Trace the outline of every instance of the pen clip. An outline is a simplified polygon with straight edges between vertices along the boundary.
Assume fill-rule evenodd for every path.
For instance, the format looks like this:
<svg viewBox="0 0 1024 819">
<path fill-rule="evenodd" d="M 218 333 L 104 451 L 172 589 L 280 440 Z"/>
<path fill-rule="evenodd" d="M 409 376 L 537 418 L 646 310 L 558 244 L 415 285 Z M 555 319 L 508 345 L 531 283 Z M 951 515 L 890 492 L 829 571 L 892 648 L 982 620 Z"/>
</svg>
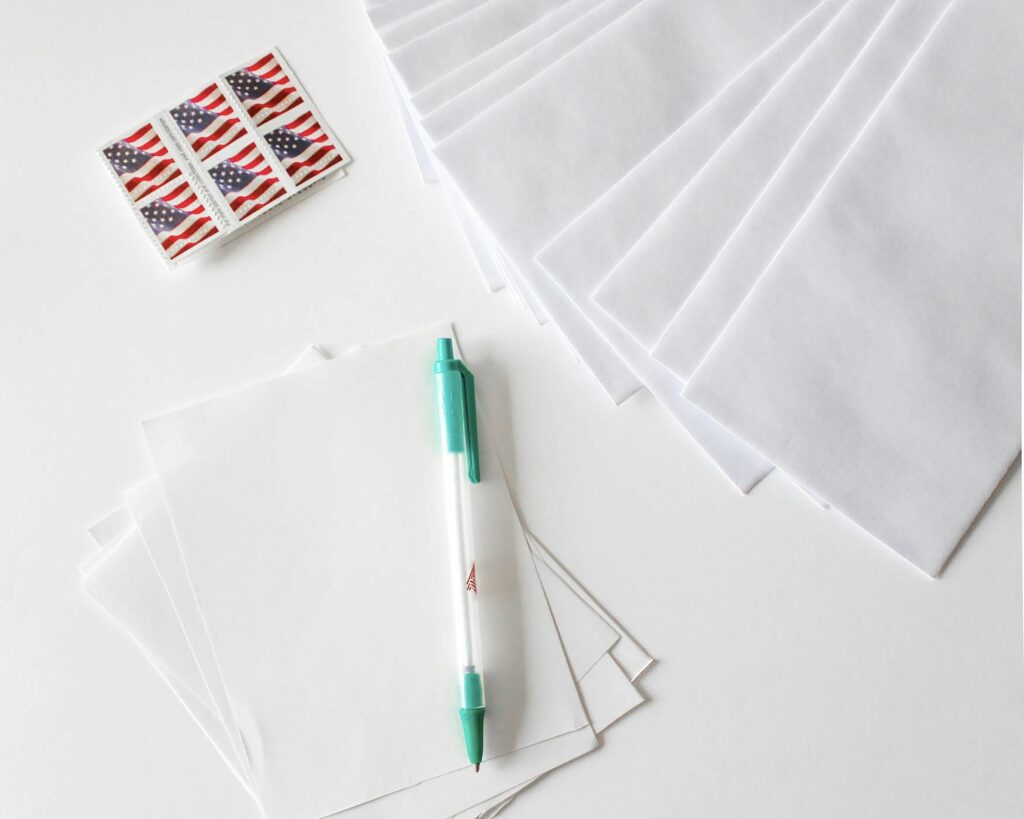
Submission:
<svg viewBox="0 0 1024 819">
<path fill-rule="evenodd" d="M 442 378 L 442 406 L 449 443 L 450 451 L 466 452 L 468 478 L 471 483 L 480 483 L 480 468 L 475 383 L 474 375 L 462 361 L 454 357 L 453 345 L 451 338 L 440 338 L 437 342 L 437 358 L 434 364 L 434 373 Z M 458 379 L 456 387 L 452 375 Z"/>
<path fill-rule="evenodd" d="M 463 406 L 466 453 L 469 479 L 471 483 L 480 483 L 480 469 L 475 385 L 475 379 L 472 373 L 461 360 L 456 363 L 463 379 L 464 397 Z"/>
</svg>

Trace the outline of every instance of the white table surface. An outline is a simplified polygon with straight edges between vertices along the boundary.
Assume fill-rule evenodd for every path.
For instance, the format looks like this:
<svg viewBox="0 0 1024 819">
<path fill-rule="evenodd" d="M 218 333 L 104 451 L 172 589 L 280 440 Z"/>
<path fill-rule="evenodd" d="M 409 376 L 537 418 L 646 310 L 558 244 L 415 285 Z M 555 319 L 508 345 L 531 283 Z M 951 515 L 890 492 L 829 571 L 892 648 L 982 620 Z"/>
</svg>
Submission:
<svg viewBox="0 0 1024 819">
<path fill-rule="evenodd" d="M 77 565 L 91 549 L 84 528 L 119 502 L 122 490 L 150 472 L 138 424 L 142 418 L 282 369 L 304 345 L 318 341 L 337 351 L 451 318 L 477 371 L 496 436 L 528 524 L 661 661 L 641 681 L 650 702 L 607 733 L 605 748 L 545 779 L 508 812 L 509 817 L 679 817 L 999 819 L 1024 816 L 1024 662 L 1021 655 L 1021 469 L 1015 467 L 940 581 L 931 581 L 836 514 L 817 507 L 782 475 L 772 475 L 748 498 L 741 497 L 647 396 L 615 409 L 570 356 L 553 328 L 540 328 L 506 296 L 486 293 L 441 193 L 421 184 L 358 0 L 285 4 L 256 0 L 160 5 L 100 2 L 54 6 L 7 0 L 0 29 L 5 126 L 0 165 L 3 252 L 0 318 L 0 658 L 0 816 L 57 819 L 247 819 L 258 815 L 163 684 L 119 631 L 88 605 L 79 591 Z M 281 48 L 355 158 L 348 176 L 214 255 L 176 271 L 165 271 L 93 152 L 97 146 L 271 43 Z"/>
</svg>

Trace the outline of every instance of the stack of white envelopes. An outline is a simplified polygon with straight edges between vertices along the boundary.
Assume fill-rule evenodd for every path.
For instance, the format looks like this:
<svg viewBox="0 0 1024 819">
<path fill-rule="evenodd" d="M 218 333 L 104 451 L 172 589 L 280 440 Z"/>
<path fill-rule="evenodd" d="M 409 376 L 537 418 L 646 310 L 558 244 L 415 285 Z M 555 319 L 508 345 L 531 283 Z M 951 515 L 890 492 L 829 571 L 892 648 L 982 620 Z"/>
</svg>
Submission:
<svg viewBox="0 0 1024 819">
<path fill-rule="evenodd" d="M 1020 450 L 1020 307 L 1022 143 L 1024 139 L 1024 4 L 1011 0 L 367 0 L 367 15 L 378 35 L 424 176 L 442 183 L 489 285 L 510 290 L 542 323 L 550 321 L 616 404 L 647 388 L 744 492 L 777 465 L 821 503 L 833 507 L 930 575 L 937 575 Z"/>
<path fill-rule="evenodd" d="M 521 524 L 483 420 L 480 447 L 482 481 L 470 492 L 476 544 L 476 574 L 488 701 L 484 761 L 478 773 L 468 763 L 458 718 L 459 692 L 447 567 L 447 543 L 432 366 L 436 337 L 452 335 L 448 325 L 330 359 L 311 348 L 285 375 L 143 423 L 156 475 L 125 493 L 124 505 L 90 528 L 97 550 L 82 567 L 82 587 L 131 637 L 214 746 L 227 767 L 270 819 L 318 819 L 336 814 L 357 817 L 491 817 L 538 777 L 599 747 L 597 734 L 644 701 L 634 682 L 653 660 Z"/>
</svg>

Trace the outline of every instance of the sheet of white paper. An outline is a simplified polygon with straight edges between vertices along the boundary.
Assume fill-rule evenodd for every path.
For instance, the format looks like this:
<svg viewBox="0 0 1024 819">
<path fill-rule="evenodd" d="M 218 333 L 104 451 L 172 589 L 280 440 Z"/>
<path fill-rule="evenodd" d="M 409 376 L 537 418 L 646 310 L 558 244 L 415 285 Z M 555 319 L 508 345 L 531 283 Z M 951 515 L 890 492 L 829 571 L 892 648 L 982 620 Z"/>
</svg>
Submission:
<svg viewBox="0 0 1024 819">
<path fill-rule="evenodd" d="M 820 111 L 808 132 L 802 137 L 693 290 L 653 350 L 653 355 L 681 379 L 689 378 L 753 286 L 853 142 L 951 4 L 951 0 L 901 0 L 877 34 Z"/>
<path fill-rule="evenodd" d="M 241 762 L 229 739 L 229 732 L 236 731 L 233 720 L 225 720 L 215 703 L 217 686 L 223 687 L 196 600 L 157 482 L 152 480 L 126 493 L 134 506 L 123 505 L 89 528 L 98 550 L 87 562 L 94 567 L 104 560 L 103 570 L 83 581 L 83 586 L 127 633 L 158 672 L 246 789 L 251 791 L 249 766 L 243 755 Z M 607 615 L 590 609 L 575 592 L 571 591 L 559 573 L 537 560 L 541 581 L 556 620 L 560 638 L 571 665 L 589 670 L 599 663 L 607 650 L 621 635 L 606 622 Z M 601 716 L 603 723 L 631 711 L 638 695 L 633 688 L 595 674 L 583 680 L 575 674 L 585 706 Z M 306 349 L 287 369 L 292 372 L 311 367 L 331 357 L 315 345 Z M 485 802 L 481 810 L 490 814 L 528 786 L 532 779 Z M 127 540 L 123 551 L 112 548 L 131 532 L 135 536 Z M 180 630 L 189 646 L 184 650 L 176 631 Z M 469 808 L 459 816 L 475 815 L 478 808 Z M 141 548 L 130 550 L 129 545 L 144 546 L 149 558 L 143 556 Z M 585 733 L 572 740 L 577 744 L 586 739 Z M 533 749 L 519 752 L 529 759 Z M 149 532 L 149 539 L 139 538 L 142 532 Z M 458 804 L 455 793 L 450 804 Z M 191 687 L 180 681 L 191 680 Z"/>
<path fill-rule="evenodd" d="M 587 703 L 588 712 L 595 731 L 601 733 L 617 720 L 636 707 L 643 703 L 644 699 L 610 654 L 604 655 L 583 677 L 580 682 L 580 688 Z"/>
<path fill-rule="evenodd" d="M 577 680 L 610 649 L 623 666 L 628 679 L 636 680 L 654 660 L 590 594 L 535 536 L 526 532 L 526 541 L 537 559 L 538 571 L 570 666 L 583 671 L 573 673 Z M 145 547 L 175 609 L 175 613 L 190 644 L 205 632 L 193 589 L 172 529 L 158 481 L 154 478 L 130 489 L 126 494 L 135 506 L 122 505 L 89 529 L 95 533 L 98 549 L 96 563 L 110 556 L 110 550 L 130 532 L 136 531 L 142 535 Z M 313 345 L 292 364 L 289 373 L 308 367 L 331 357 Z M 214 664 L 208 664 L 203 676 L 220 675 Z M 163 665 L 174 665 L 169 656 L 162 656 Z M 204 700 L 210 709 L 216 709 L 212 697 Z M 211 656 L 193 648 L 193 655 Z M 201 670 L 206 661 L 198 659 Z"/>
<path fill-rule="evenodd" d="M 571 220 L 692 115 L 815 5 L 811 0 L 785 0 L 766 10 L 763 4 L 749 0 L 675 2 L 647 0 L 436 146 L 435 153 L 533 292 L 602 384 L 634 381 L 628 367 L 535 263 L 533 256 Z M 709 424 L 701 425 L 697 411 L 690 431 L 721 465 L 760 472 L 764 461 Z"/>
<path fill-rule="evenodd" d="M 162 596 L 153 579 L 160 574 L 154 561 L 135 562 L 132 566 L 116 564 L 131 557 L 112 549 L 117 520 L 132 523 L 130 509 L 122 507 L 99 522 L 97 542 L 107 568 L 115 569 L 123 587 L 138 590 L 141 594 L 127 593 L 109 583 L 101 584 L 90 578 L 82 584 L 135 640 L 141 650 L 218 750 L 226 763 L 247 788 L 245 776 L 227 741 L 227 728 L 215 711 L 212 699 L 196 696 L 178 681 L 200 674 L 184 666 L 196 659 L 181 650 L 176 639 L 161 645 L 153 644 L 154 629 L 131 629 L 131 622 L 147 622 L 155 617 L 176 618 L 181 627 L 190 617 L 181 615 L 182 607 L 196 604 L 185 571 L 172 570 L 162 582 L 168 593 Z M 589 621 L 578 612 L 558 618 L 574 605 L 564 598 L 566 591 L 574 600 L 581 601 L 580 597 L 569 591 L 561 575 L 540 562 L 542 583 L 549 601 L 559 599 L 562 603 L 553 605 L 560 637 L 568 655 L 582 658 L 578 664 L 588 666 L 588 674 L 578 681 L 588 714 L 603 728 L 629 713 L 638 703 L 639 693 L 630 684 L 625 672 L 619 669 L 617 679 L 607 671 L 606 654 L 597 650 L 594 635 L 605 630 L 613 635 L 612 643 L 620 637 L 605 621 L 606 616 L 588 608 Z M 142 528 L 152 532 L 154 538 L 144 546 L 151 554 L 164 552 L 181 558 L 173 542 L 173 532 L 153 524 L 147 517 L 162 511 L 137 505 Z M 488 814 L 510 800 L 531 782 L 503 792 L 486 803 Z M 325 359 L 316 348 L 311 348 L 294 364 L 293 369 Z M 129 492 L 138 499 L 144 495 L 140 487 Z M 477 807 L 458 814 L 464 816 L 476 815 Z M 135 609 L 126 611 L 123 603 L 134 604 Z M 533 538 L 528 538 L 532 548 L 536 543 Z"/>
<path fill-rule="evenodd" d="M 561 637 L 567 660 L 577 682 L 612 648 L 619 638 L 618 633 L 613 629 L 542 561 L 537 561 L 537 568 L 550 607 Z"/>
<path fill-rule="evenodd" d="M 124 582 L 111 583 L 108 579 L 88 575 L 82 580 L 86 590 L 129 636 L 215 747 L 228 767 L 246 790 L 250 789 L 241 772 L 227 740 L 223 723 L 204 700 L 198 698 L 165 661 L 169 655 L 187 663 L 189 657 L 160 638 L 153 638 L 153 630 L 144 626 L 133 633 L 131 626 L 139 620 L 144 624 L 153 617 L 164 617 L 169 628 L 175 621 L 169 599 L 163 594 L 153 564 L 133 564 L 133 570 L 125 573 L 128 566 L 120 549 L 114 547 L 107 552 L 112 572 L 123 577 Z M 489 767 L 485 774 L 485 783 L 479 776 L 471 778 L 461 776 L 461 782 L 451 784 L 457 773 L 432 781 L 450 783 L 443 791 L 433 784 L 424 798 L 418 797 L 426 788 L 418 785 L 403 792 L 402 803 L 423 815 L 444 815 L 464 805 L 479 802 L 481 794 L 501 790 L 502 796 L 497 803 L 506 803 L 540 775 L 596 747 L 594 736 L 589 727 L 524 749 L 509 755 L 517 758 L 510 764 L 504 757 L 499 771 Z M 366 815 L 385 816 L 397 800 L 393 797 L 385 797 L 372 803 Z M 162 655 L 151 653 L 137 634 L 150 634 L 150 639 L 159 639 Z M 359 807 L 345 813 L 345 817 L 362 817 L 363 813 Z M 625 709 L 629 699 L 629 692 L 623 692 L 621 708 Z M 105 561 L 96 567 L 102 573 L 108 568 Z M 149 588 L 150 596 L 141 596 L 138 591 Z M 605 692 L 590 691 L 592 696 L 606 696 Z M 510 789 L 510 783 L 521 783 Z"/>
<path fill-rule="evenodd" d="M 1015 0 L 958 1 L 845 160 L 695 374 L 685 393 L 834 507 L 930 575 L 936 575 L 1020 450 L 1020 318 L 1021 136 L 1024 131 L 1024 6 Z"/>
<path fill-rule="evenodd" d="M 518 794 L 534 783 L 533 781 L 513 789 L 499 796 L 481 803 L 463 812 L 452 815 L 449 819 L 487 819 L 496 815 L 499 810 L 504 806 L 511 803 Z"/>
<path fill-rule="evenodd" d="M 650 654 L 626 631 L 618 623 L 593 597 L 557 559 L 546 546 L 533 535 L 528 533 L 527 537 L 534 554 L 546 563 L 590 608 L 599 613 L 608 625 L 618 633 L 619 637 L 610 652 L 631 681 L 635 681 L 654 661 Z"/>
<path fill-rule="evenodd" d="M 736 130 L 641 239 L 591 295 L 594 301 L 649 351 L 736 226 L 894 5 L 894 0 L 851 0 L 742 124 Z"/>
<path fill-rule="evenodd" d="M 595 749 L 599 741 L 589 725 L 571 733 L 554 738 L 489 761 L 476 773 L 471 767 L 429 780 L 419 785 L 367 803 L 342 814 L 346 819 L 391 819 L 409 816 L 449 816 L 462 810 L 465 805 L 482 805 L 491 799 L 494 794 L 509 789 L 508 784 L 514 783 L 513 787 L 528 785 L 539 776 L 563 765 Z"/>
<path fill-rule="evenodd" d="M 144 544 L 137 529 L 119 543 L 108 542 L 112 529 L 106 528 L 98 541 L 104 559 L 82 585 L 133 640 L 171 688 L 244 786 L 246 781 L 227 741 L 226 727 L 214 710 L 213 702 L 203 693 L 194 654 L 183 647 L 181 636 L 186 634 L 180 612 L 182 605 L 194 604 L 190 585 L 181 572 L 173 571 L 167 582 L 144 552 L 160 552 L 161 546 L 156 542 Z M 598 732 L 634 708 L 642 698 L 620 668 L 617 679 L 610 672 L 606 653 L 592 654 L 595 645 L 594 632 L 605 628 L 619 638 L 599 614 L 588 608 L 590 621 L 576 613 L 556 623 L 567 652 L 584 658 L 588 673 L 577 678 L 582 696 Z M 541 579 L 548 599 L 562 599 L 562 606 L 552 607 L 556 615 L 575 605 L 564 598 L 565 593 L 578 600 L 557 573 L 542 564 Z M 488 802 L 492 806 L 507 802 L 530 783 L 503 792 Z M 166 543 L 167 531 L 154 530 L 146 518 L 156 510 L 140 510 L 144 527 Z M 127 506 L 117 509 L 106 521 L 131 517 Z M 477 808 L 470 808 L 458 815 L 475 815 Z M 191 688 L 181 680 L 193 680 Z M 179 586 L 175 603 L 174 584 Z M 138 488 L 129 494 L 140 495 Z"/>
<path fill-rule="evenodd" d="M 181 616 L 181 609 L 195 603 L 185 571 L 172 570 L 162 582 L 168 593 L 164 595 L 158 565 L 145 557 L 138 531 L 124 545 L 114 548 L 101 537 L 99 541 L 104 559 L 102 570 L 82 583 L 117 622 L 133 637 L 240 779 L 245 780 L 227 742 L 226 727 L 215 713 L 212 700 L 204 695 L 198 697 L 179 681 L 193 679 L 192 689 L 202 689 L 194 655 L 184 649 L 175 633 L 191 618 Z M 609 666 L 608 654 L 596 648 L 595 634 L 605 634 L 600 645 L 611 645 L 620 637 L 598 613 L 587 607 L 553 570 L 541 562 L 541 580 L 552 609 L 568 656 L 579 658 L 578 666 L 587 667 L 587 674 L 577 675 L 580 693 L 598 732 L 634 708 L 642 698 L 613 660 Z M 154 526 L 148 517 L 161 511 L 136 503 L 142 527 L 154 535 L 145 545 L 151 555 L 165 550 L 174 533 Z M 495 805 L 504 802 L 522 790 L 523 785 L 489 800 Z M 104 521 L 131 518 L 127 507 L 122 507 Z M 141 487 L 129 493 L 139 500 L 146 494 Z M 145 625 L 162 619 L 164 628 Z M 180 559 L 180 553 L 173 547 L 169 553 Z M 610 673 L 611 665 L 618 669 L 618 677 Z M 582 605 L 587 614 L 572 610 Z M 129 541 L 137 547 L 133 552 L 128 546 Z M 113 529 L 108 526 L 101 531 L 108 533 Z"/>
<path fill-rule="evenodd" d="M 127 491 L 125 498 L 156 573 L 163 584 L 180 628 L 190 648 L 193 661 L 203 682 L 202 691 L 194 691 L 223 722 L 226 736 L 235 758 L 240 778 L 254 785 L 252 766 L 232 708 L 231 700 L 218 663 L 215 647 L 205 626 L 202 611 L 190 578 L 159 483 L 155 478 Z M 163 658 L 155 644 L 147 644 L 148 648 L 164 662 L 173 667 L 172 658 Z"/>
<path fill-rule="evenodd" d="M 124 506 L 119 506 L 118 508 L 89 527 L 88 532 L 97 547 L 105 548 L 104 544 L 111 544 L 125 535 L 135 526 L 130 511 Z"/>
<path fill-rule="evenodd" d="M 159 645 L 161 664 L 198 699 L 205 699 L 205 683 L 193 659 L 191 650 L 173 610 L 166 602 L 166 593 L 154 568 L 140 533 L 135 528 L 104 552 L 104 556 L 82 580 L 83 587 L 138 643 L 147 648 Z"/>
<path fill-rule="evenodd" d="M 180 610 L 195 602 L 185 573 L 174 569 L 165 582 L 146 552 L 163 552 L 180 555 L 171 541 L 174 533 L 153 526 L 148 517 L 160 510 L 138 507 L 144 528 L 155 536 L 143 545 L 139 530 L 133 530 L 120 544 L 100 543 L 103 560 L 92 573 L 83 580 L 83 586 L 129 635 L 165 680 L 244 786 L 246 776 L 233 756 L 224 725 L 208 695 L 204 694 L 195 655 L 183 645 L 185 631 L 182 627 L 190 618 L 181 619 Z M 629 684 L 622 671 L 618 683 L 608 675 L 596 672 L 579 679 L 581 692 L 588 709 L 599 715 L 603 727 L 634 708 L 638 694 Z M 597 612 L 591 612 L 590 623 L 576 614 L 557 626 L 567 650 L 583 656 L 594 647 L 593 632 L 607 626 Z M 558 575 L 548 569 L 542 577 L 546 594 L 551 598 L 568 589 Z M 522 790 L 525 785 L 503 792 L 492 801 L 496 805 Z M 599 653 L 584 661 L 592 670 L 601 663 L 603 654 Z M 122 507 L 110 518 L 128 515 L 127 507 Z M 533 749 L 526 749 L 518 753 L 529 759 Z M 141 497 L 141 489 L 129 493 Z M 191 680 L 191 686 L 181 680 Z"/>
<path fill-rule="evenodd" d="M 145 423 L 146 435 L 252 765 L 263 805 L 270 816 L 321 816 L 461 768 L 465 757 L 458 738 L 445 729 L 445 705 L 453 703 L 450 662 L 451 618 L 446 605 L 437 605 L 436 589 L 445 587 L 443 566 L 433 558 L 444 551 L 446 538 L 437 481 L 431 361 L 433 332 L 382 345 Z M 485 479 L 473 492 L 479 584 L 493 590 L 481 599 L 481 630 L 487 653 L 489 701 L 504 705 L 489 712 L 489 758 L 583 727 L 587 722 L 513 507 L 488 441 L 480 441 Z M 393 705 L 404 702 L 403 734 L 408 743 L 397 749 L 382 729 L 394 720 Z M 352 662 L 372 670 L 372 657 L 388 656 L 390 675 L 351 674 Z M 368 621 L 391 624 L 377 628 L 338 630 L 338 623 Z M 318 650 L 333 643 L 337 652 Z"/>
<path fill-rule="evenodd" d="M 132 530 L 141 535 L 154 570 L 165 588 L 175 616 L 189 642 L 202 686 L 191 686 L 207 708 L 219 715 L 226 712 L 226 695 L 192 587 L 157 480 L 151 479 L 126 492 L 126 503 L 89 528 L 99 549 L 94 563 L 109 556 L 106 550 Z M 613 627 L 607 613 L 590 606 L 570 585 L 560 564 L 557 571 L 540 559 L 535 563 L 572 672 L 578 682 L 624 634 L 617 626 Z M 331 357 L 315 344 L 306 349 L 287 369 L 293 372 L 323 363 Z M 180 664 L 174 645 L 166 653 L 150 639 L 141 640 L 159 657 L 160 664 L 176 673 Z M 153 584 L 148 562 L 144 560 L 140 563 L 146 576 L 138 584 L 144 588 Z M 531 549 L 542 550 L 535 539 L 526 535 Z M 138 604 L 138 598 L 128 595 L 123 605 Z M 138 620 L 145 621 L 147 612 L 134 612 Z M 147 593 L 141 598 L 152 602 L 158 596 Z M 122 571 L 117 580 L 128 582 Z M 108 607 L 113 615 L 117 604 Z M 191 668 L 180 673 L 191 673 Z"/>
<path fill-rule="evenodd" d="M 247 774 L 239 765 L 225 725 L 204 694 L 205 687 L 173 608 L 138 531 L 133 529 L 125 536 L 101 550 L 102 559 L 83 572 L 82 588 L 131 639 L 180 701 L 243 787 L 251 794 L 251 786 Z"/>
<path fill-rule="evenodd" d="M 118 621 L 159 673 L 247 790 L 251 790 L 247 759 L 238 760 L 227 733 L 236 727 L 223 718 L 206 679 L 214 676 L 213 684 L 222 686 L 196 599 L 155 479 L 127 493 L 135 508 L 135 518 L 128 505 L 122 506 L 89 528 L 99 550 L 87 562 L 93 565 L 109 560 L 104 570 L 117 570 L 120 585 L 90 580 L 92 594 L 111 614 L 129 609 Z M 638 693 L 620 668 L 618 678 L 593 668 L 602 662 L 607 647 L 623 639 L 627 643 L 626 654 L 639 647 L 604 611 L 590 608 L 578 594 L 580 588 L 559 563 L 552 561 L 554 569 L 538 559 L 537 564 L 545 594 L 551 604 L 559 634 L 571 665 L 595 671 L 582 676 L 575 674 L 585 706 L 606 725 L 635 708 Z M 129 624 L 162 618 L 177 622 L 188 640 L 191 656 L 182 650 L 176 638 L 166 646 L 144 645 L 133 632 L 153 634 L 153 628 L 131 628 Z M 141 528 L 133 534 L 150 533 L 144 544 L 150 559 L 132 562 L 136 577 L 116 563 L 126 557 L 111 548 L 137 525 Z M 478 814 L 492 816 L 534 780 L 530 780 L 457 815 L 467 817 Z M 290 365 L 289 372 L 311 367 L 330 358 L 320 347 L 310 346 Z M 206 687 L 198 697 L 179 680 L 192 678 L 196 689 L 201 678 Z M 531 536 L 527 536 L 531 549 L 544 550 Z M 530 748 L 520 752 L 526 759 L 534 752 Z M 154 575 L 166 593 L 160 594 Z M 140 595 L 135 590 L 150 590 Z"/>
<path fill-rule="evenodd" d="M 192 690 L 223 725 L 223 737 L 227 742 L 235 762 L 233 767 L 241 780 L 252 790 L 252 771 L 242 739 L 231 711 L 230 701 L 203 618 L 158 481 L 154 477 L 126 492 L 124 507 L 132 526 L 136 527 L 144 543 L 151 563 L 165 590 L 173 612 L 189 646 L 193 660 L 203 684 L 202 691 Z M 288 367 L 288 372 L 298 372 L 330 359 L 325 351 L 315 345 L 310 345 Z M 147 644 L 148 650 L 154 653 L 164 665 L 176 669 L 176 657 L 162 652 L 157 645 Z M 124 515 L 115 512 L 114 518 L 123 521 Z"/>
<path fill-rule="evenodd" d="M 601 733 L 644 702 L 644 698 L 632 683 L 610 654 L 604 654 L 580 681 L 580 689 L 597 733 Z M 515 796 L 534 783 L 532 781 L 501 794 L 469 810 L 456 814 L 456 818 L 475 816 L 495 816 L 497 811 L 507 806 Z"/>
</svg>

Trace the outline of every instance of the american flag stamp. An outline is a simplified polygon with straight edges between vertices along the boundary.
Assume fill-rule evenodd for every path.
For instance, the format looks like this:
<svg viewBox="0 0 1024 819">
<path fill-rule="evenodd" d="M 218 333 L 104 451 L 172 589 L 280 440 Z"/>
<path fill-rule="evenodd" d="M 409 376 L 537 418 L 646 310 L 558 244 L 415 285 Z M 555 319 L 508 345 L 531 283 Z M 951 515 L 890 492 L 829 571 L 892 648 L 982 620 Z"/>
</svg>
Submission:
<svg viewBox="0 0 1024 819">
<path fill-rule="evenodd" d="M 345 157 L 311 111 L 307 110 L 292 120 L 264 134 L 263 138 L 282 164 L 289 177 L 298 185 L 308 182 L 335 167 L 344 164 Z"/>
<path fill-rule="evenodd" d="M 231 210 L 239 220 L 244 220 L 286 195 L 286 189 L 270 166 L 269 162 L 254 143 L 249 143 L 234 155 L 219 162 L 208 170 L 208 174 L 222 194 Z"/>
<path fill-rule="evenodd" d="M 231 144 L 246 134 L 245 126 L 217 83 L 211 83 L 196 95 L 170 110 L 170 115 L 200 161 Z"/>
<path fill-rule="evenodd" d="M 350 158 L 278 49 L 271 49 L 199 86 L 195 94 L 160 112 L 135 130 L 99 148 L 101 157 L 167 262 L 173 264 L 233 238 L 274 212 L 310 193 L 319 183 L 343 177 Z"/>
<path fill-rule="evenodd" d="M 303 103 L 303 97 L 275 54 L 271 52 L 252 63 L 226 76 L 226 80 L 232 90 L 256 125 L 293 109 Z"/>
<path fill-rule="evenodd" d="M 110 144 L 103 149 L 104 156 L 132 200 L 137 202 L 161 186 L 181 175 L 181 169 L 156 131 L 151 121 L 128 135 Z"/>
<path fill-rule="evenodd" d="M 168 258 L 175 259 L 218 234 L 217 226 L 188 182 L 182 181 L 166 185 L 166 191 L 161 191 L 147 204 L 141 207 L 140 211 Z"/>
</svg>

